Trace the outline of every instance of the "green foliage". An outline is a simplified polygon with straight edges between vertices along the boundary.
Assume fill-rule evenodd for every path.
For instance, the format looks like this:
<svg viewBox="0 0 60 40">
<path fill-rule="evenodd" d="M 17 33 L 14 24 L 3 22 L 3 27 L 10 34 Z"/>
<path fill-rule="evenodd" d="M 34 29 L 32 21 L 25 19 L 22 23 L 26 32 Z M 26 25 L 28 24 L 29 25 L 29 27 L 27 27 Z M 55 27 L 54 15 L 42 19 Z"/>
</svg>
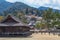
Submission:
<svg viewBox="0 0 60 40">
<path fill-rule="evenodd" d="M 36 28 L 40 28 L 41 27 L 41 23 L 39 22 L 38 21 L 35 25 Z"/>
<path fill-rule="evenodd" d="M 58 11 L 54 12 L 53 13 L 52 9 L 48 8 L 50 9 L 44 11 L 43 18 L 46 22 L 47 24 L 47 28 L 55 27 L 55 25 L 59 25 L 60 27 L 60 13 Z M 51 21 L 52 20 L 54 21 Z"/>
<path fill-rule="evenodd" d="M 17 16 L 23 23 L 28 23 L 27 20 L 26 16 L 25 18 L 25 13 L 24 15 L 21 11 L 21 13 L 18 13 Z"/>
<path fill-rule="evenodd" d="M 41 21 L 37 21 L 39 22 L 36 22 L 35 27 L 39 29 L 46 28 L 46 24 Z"/>
<path fill-rule="evenodd" d="M 2 21 L 4 17 L 2 16 L 0 16 L 0 21 Z"/>
</svg>

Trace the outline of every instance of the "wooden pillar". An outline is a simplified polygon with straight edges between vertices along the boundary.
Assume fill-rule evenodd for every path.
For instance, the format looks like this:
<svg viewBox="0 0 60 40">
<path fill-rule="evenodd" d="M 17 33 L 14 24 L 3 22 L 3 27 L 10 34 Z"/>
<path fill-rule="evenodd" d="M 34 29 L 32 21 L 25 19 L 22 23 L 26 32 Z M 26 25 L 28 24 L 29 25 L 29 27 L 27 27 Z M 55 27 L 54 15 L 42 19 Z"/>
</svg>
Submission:
<svg viewBox="0 0 60 40">
<path fill-rule="evenodd" d="M 2 32 L 2 28 L 0 26 L 0 32 Z"/>
</svg>

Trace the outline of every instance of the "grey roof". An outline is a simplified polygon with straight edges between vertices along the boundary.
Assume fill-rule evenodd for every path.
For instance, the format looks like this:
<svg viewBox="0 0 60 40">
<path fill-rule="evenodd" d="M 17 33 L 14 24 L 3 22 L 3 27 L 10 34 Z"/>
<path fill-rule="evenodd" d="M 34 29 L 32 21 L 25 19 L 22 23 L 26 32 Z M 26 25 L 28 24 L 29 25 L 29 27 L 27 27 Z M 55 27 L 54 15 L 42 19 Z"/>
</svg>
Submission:
<svg viewBox="0 0 60 40">
<path fill-rule="evenodd" d="M 14 23 L 9 24 L 5 23 L 7 24 L 3 23 L 0 23 L 0 27 L 4 26 L 2 27 L 7 26 L 7 27 L 10 26 L 24 26 L 29 27 L 29 25 L 20 23 L 12 24 Z"/>
<path fill-rule="evenodd" d="M 19 19 L 14 16 L 10 14 L 8 14 L 3 20 L 2 22 L 7 19 L 8 15 L 9 16 L 15 20 L 15 21 L 20 22 L 21 22 Z"/>
<path fill-rule="evenodd" d="M 1 23 L 5 20 L 6 20 L 9 15 L 0 23 L 0 27 L 4 26 L 2 27 L 6 26 L 10 27 L 8 26 L 24 26 L 29 27 L 29 25 L 22 22 L 17 18 L 11 15 L 10 15 L 14 20 L 18 22 L 19 23 L 12 23 L 14 22 L 10 23 Z"/>
</svg>

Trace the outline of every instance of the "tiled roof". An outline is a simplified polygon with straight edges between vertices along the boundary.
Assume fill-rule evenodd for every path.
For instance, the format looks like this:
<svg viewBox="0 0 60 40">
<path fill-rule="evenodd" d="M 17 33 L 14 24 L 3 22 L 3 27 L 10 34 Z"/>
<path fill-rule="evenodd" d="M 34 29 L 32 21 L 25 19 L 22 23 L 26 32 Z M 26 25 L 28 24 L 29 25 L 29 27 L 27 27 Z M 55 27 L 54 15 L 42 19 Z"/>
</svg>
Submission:
<svg viewBox="0 0 60 40">
<path fill-rule="evenodd" d="M 20 23 L 13 24 L 12 22 L 12 24 L 10 23 L 11 24 L 5 23 L 0 23 L 0 27 L 4 26 L 2 27 L 7 26 L 7 27 L 12 26 L 22 26 L 29 27 L 29 25 Z"/>
<path fill-rule="evenodd" d="M 6 26 L 10 27 L 8 26 L 24 26 L 29 27 L 28 24 L 26 24 L 22 22 L 20 21 L 22 20 L 20 20 L 14 16 L 13 16 L 9 14 L 0 24 L 0 27 L 4 26 L 2 27 Z M 10 17 L 12 18 L 19 23 L 12 23 L 14 22 L 9 23 L 5 22 L 7 23 L 2 23 L 3 21 L 7 19 L 8 16 L 12 16 Z"/>
<path fill-rule="evenodd" d="M 14 16 L 10 14 L 8 14 L 3 20 L 2 22 L 8 18 L 9 16 L 13 19 L 18 22 L 21 22 L 19 19 Z"/>
</svg>

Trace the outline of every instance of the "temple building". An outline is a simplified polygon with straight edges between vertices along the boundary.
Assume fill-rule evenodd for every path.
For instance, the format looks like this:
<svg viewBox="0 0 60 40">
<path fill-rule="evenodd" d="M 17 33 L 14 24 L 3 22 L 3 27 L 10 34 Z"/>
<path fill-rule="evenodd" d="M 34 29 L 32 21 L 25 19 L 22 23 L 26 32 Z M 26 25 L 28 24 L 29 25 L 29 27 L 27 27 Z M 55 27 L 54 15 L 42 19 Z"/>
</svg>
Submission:
<svg viewBox="0 0 60 40">
<path fill-rule="evenodd" d="M 8 15 L 8 16 L 3 19 L 5 20 L 2 20 L 1 24 L 0 22 L 0 36 L 28 36 L 32 34 L 33 33 L 29 30 L 31 29 L 29 25 L 24 23 L 14 16 L 10 15 Z"/>
</svg>

